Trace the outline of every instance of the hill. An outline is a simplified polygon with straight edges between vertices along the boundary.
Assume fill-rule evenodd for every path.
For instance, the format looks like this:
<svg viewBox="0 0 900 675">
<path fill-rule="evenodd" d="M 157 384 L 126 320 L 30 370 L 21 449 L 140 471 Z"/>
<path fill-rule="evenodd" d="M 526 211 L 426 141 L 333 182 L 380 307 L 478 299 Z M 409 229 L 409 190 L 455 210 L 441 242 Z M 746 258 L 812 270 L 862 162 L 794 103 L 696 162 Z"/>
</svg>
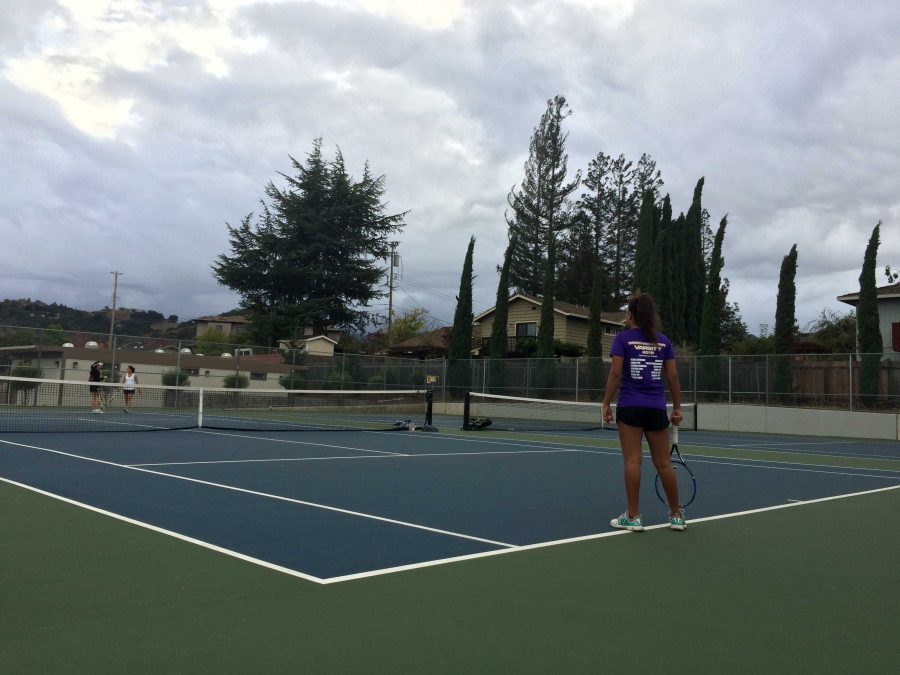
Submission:
<svg viewBox="0 0 900 675">
<path fill-rule="evenodd" d="M 6 331 L 11 327 L 42 328 L 59 328 L 68 332 L 83 332 L 105 334 L 109 332 L 110 324 L 110 311 L 109 307 L 99 310 L 89 311 L 72 308 L 56 303 L 46 303 L 39 300 L 23 299 L 7 299 L 0 302 L 0 327 Z M 150 336 L 169 337 L 174 339 L 194 337 L 193 323 L 187 322 L 179 324 L 177 315 L 165 316 L 158 311 L 126 308 L 117 308 L 116 315 L 115 333 L 119 335 Z"/>
</svg>

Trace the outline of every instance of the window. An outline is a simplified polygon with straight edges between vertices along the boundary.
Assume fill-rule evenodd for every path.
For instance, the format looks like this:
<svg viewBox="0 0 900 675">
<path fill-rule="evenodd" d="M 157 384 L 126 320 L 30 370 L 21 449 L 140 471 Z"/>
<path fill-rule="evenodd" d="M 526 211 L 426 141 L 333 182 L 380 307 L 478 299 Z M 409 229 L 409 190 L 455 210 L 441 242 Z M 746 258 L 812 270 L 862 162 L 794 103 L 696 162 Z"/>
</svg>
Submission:
<svg viewBox="0 0 900 675">
<path fill-rule="evenodd" d="M 892 347 L 895 352 L 900 352 L 900 322 L 895 322 L 891 324 L 892 332 Z"/>
<path fill-rule="evenodd" d="M 73 361 L 72 364 L 72 368 L 74 369 L 78 369 L 79 367 L 79 362 L 77 361 Z"/>
<path fill-rule="evenodd" d="M 537 337 L 537 322 L 528 322 L 526 323 L 516 323 L 516 338 L 525 337 Z"/>
<path fill-rule="evenodd" d="M 264 381 L 268 380 L 267 379 L 267 373 L 263 372 L 250 372 L 250 380 Z"/>
<path fill-rule="evenodd" d="M 199 376 L 199 369 L 197 368 L 182 368 L 181 370 L 190 376 Z"/>
</svg>

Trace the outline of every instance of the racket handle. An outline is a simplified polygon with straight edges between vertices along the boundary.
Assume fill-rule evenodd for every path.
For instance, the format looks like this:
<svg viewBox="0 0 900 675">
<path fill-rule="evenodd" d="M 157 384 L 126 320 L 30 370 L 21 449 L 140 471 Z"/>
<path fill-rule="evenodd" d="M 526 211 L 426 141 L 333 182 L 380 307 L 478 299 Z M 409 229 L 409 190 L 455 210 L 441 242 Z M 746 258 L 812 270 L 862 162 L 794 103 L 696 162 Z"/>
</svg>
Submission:
<svg viewBox="0 0 900 675">
<path fill-rule="evenodd" d="M 679 428 L 677 425 L 672 425 L 672 440 L 673 444 L 678 444 L 678 440 Z"/>
</svg>

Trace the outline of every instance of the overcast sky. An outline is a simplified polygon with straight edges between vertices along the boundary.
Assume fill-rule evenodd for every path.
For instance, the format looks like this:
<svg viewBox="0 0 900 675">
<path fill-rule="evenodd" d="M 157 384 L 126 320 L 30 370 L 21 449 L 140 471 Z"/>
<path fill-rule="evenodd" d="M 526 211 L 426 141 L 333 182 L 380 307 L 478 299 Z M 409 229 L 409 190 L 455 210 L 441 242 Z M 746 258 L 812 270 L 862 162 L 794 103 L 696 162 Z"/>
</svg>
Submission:
<svg viewBox="0 0 900 675">
<path fill-rule="evenodd" d="M 583 168 L 600 152 L 636 160 L 645 152 L 656 160 L 676 212 L 687 210 L 696 180 L 705 175 L 704 203 L 715 225 L 728 213 L 724 273 L 751 333 L 774 323 L 779 267 L 792 244 L 798 244 L 797 319 L 802 328 L 825 309 L 846 312 L 835 296 L 855 291 L 866 244 L 876 221 L 883 220 L 877 284 L 885 286 L 884 265 L 900 266 L 900 5 L 894 0 L 755 0 L 749 3 L 726 0 L 334 0 L 267 2 L 248 0 L 0 0 L 0 169 L 1 297 L 38 299 L 88 310 L 111 305 L 114 270 L 121 271 L 117 304 L 191 318 L 234 309 L 240 299 L 215 281 L 209 268 L 218 254 L 229 252 L 226 227 L 258 208 L 266 182 L 290 170 L 289 154 L 302 160 L 318 135 L 329 158 L 339 145 L 351 173 L 358 178 L 367 159 L 374 173 L 385 175 L 390 212 L 410 210 L 399 249 L 403 261 L 394 306 L 426 308 L 439 326 L 451 324 L 467 240 L 475 234 L 475 313 L 493 305 L 507 230 L 504 214 L 508 189 L 522 180 L 529 139 L 550 97 L 562 93 L 574 114 L 566 121 L 570 172 Z"/>
</svg>

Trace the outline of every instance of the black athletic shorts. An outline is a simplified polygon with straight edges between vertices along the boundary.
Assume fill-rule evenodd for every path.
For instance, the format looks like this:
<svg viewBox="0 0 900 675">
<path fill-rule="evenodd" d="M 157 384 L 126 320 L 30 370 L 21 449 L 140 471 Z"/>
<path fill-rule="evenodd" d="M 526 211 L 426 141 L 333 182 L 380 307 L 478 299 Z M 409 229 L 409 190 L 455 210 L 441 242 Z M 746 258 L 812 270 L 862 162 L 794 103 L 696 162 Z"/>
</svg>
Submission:
<svg viewBox="0 0 900 675">
<path fill-rule="evenodd" d="M 669 425 L 668 413 L 666 409 L 644 407 L 630 406 L 623 407 L 619 406 L 616 410 L 616 421 L 621 422 L 629 426 L 641 428 L 646 431 L 657 431 L 667 429 Z"/>
</svg>

